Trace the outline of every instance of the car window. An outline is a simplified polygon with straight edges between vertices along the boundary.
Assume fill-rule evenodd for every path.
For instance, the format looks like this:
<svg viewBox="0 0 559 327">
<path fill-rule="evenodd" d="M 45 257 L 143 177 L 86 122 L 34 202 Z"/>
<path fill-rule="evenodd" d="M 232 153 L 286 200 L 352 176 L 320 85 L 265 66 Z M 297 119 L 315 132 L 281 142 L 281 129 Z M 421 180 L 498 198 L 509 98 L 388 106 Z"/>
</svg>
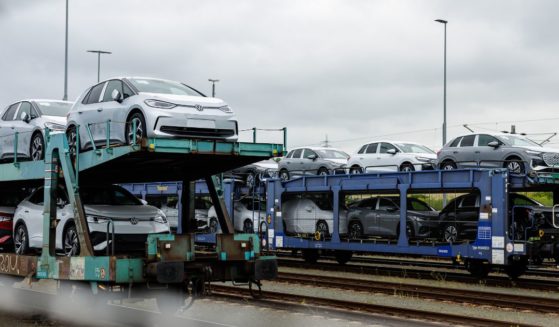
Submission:
<svg viewBox="0 0 559 327">
<path fill-rule="evenodd" d="M 39 108 L 41 113 L 44 115 L 51 116 L 66 117 L 71 108 L 73 103 L 69 102 L 59 101 L 35 101 L 35 105 Z"/>
<path fill-rule="evenodd" d="M 303 157 L 307 159 L 309 158 L 309 156 L 315 155 L 317 157 L 319 156 L 313 151 L 309 149 L 304 149 L 304 152 Z"/>
<path fill-rule="evenodd" d="M 23 114 L 26 113 L 28 117 L 31 117 L 31 104 L 28 102 L 22 102 L 17 114 L 16 120 L 23 120 Z"/>
<path fill-rule="evenodd" d="M 125 99 L 129 97 L 134 95 L 134 93 L 130 87 L 125 83 L 123 83 L 123 99 Z"/>
<path fill-rule="evenodd" d="M 457 205 L 460 200 L 460 198 L 456 198 L 452 200 L 447 206 L 443 208 L 443 212 L 452 212 L 456 211 Z"/>
<path fill-rule="evenodd" d="M 300 158 L 301 156 L 301 152 L 302 154 L 303 149 L 296 149 L 298 150 L 294 150 L 294 152 L 292 158 Z"/>
<path fill-rule="evenodd" d="M 461 143 L 460 142 L 460 147 L 470 147 L 474 145 L 475 135 L 469 135 L 463 137 Z"/>
<path fill-rule="evenodd" d="M 209 201 L 206 199 L 197 197 L 195 200 L 195 208 L 198 209 L 206 209 L 206 210 L 210 209 L 212 205 L 211 201 Z"/>
<path fill-rule="evenodd" d="M 475 194 L 471 194 L 463 197 L 460 207 L 463 208 L 475 208 L 476 206 L 476 200 L 478 196 Z"/>
<path fill-rule="evenodd" d="M 511 200 L 509 204 L 509 206 L 540 206 L 541 204 L 529 198 L 519 194 L 511 194 L 510 196 Z"/>
<path fill-rule="evenodd" d="M 369 208 L 374 209 L 376 206 L 376 202 L 377 198 L 370 198 L 360 201 L 359 203 L 357 206 L 357 207 L 362 208 Z"/>
<path fill-rule="evenodd" d="M 377 152 L 378 143 L 371 143 L 373 144 L 369 144 L 366 150 L 366 153 L 369 154 L 373 154 Z"/>
<path fill-rule="evenodd" d="M 295 151 L 291 151 L 287 154 L 286 158 L 292 158 L 293 152 Z"/>
<path fill-rule="evenodd" d="M 396 151 L 397 153 L 397 148 L 392 144 L 391 143 L 387 143 L 383 142 L 380 147 L 379 153 L 385 154 L 389 152 L 387 151 L 392 149 Z"/>
<path fill-rule="evenodd" d="M 204 96 L 200 92 L 186 85 L 179 82 L 164 80 L 153 79 L 145 78 L 129 78 L 128 81 L 140 92 L 154 93 L 165 94 L 186 95 L 191 96 Z"/>
<path fill-rule="evenodd" d="M 368 145 L 366 144 L 367 145 L 363 145 L 358 152 L 358 154 L 360 154 L 364 153 Z"/>
<path fill-rule="evenodd" d="M 28 200 L 30 202 L 37 205 L 43 205 L 44 203 L 44 189 L 41 187 L 34 192 Z"/>
<path fill-rule="evenodd" d="M 414 198 L 409 198 L 407 203 L 408 209 L 407 207 L 408 210 L 421 211 L 432 211 L 432 208 L 430 207 L 424 202 Z"/>
<path fill-rule="evenodd" d="M 380 198 L 379 200 L 378 209 L 380 210 L 397 209 L 398 207 L 394 202 L 389 199 L 385 198 Z"/>
<path fill-rule="evenodd" d="M 99 101 L 100 96 L 104 86 L 105 82 L 103 82 L 93 87 L 86 98 L 83 103 L 85 104 L 89 104 L 98 103 Z"/>
<path fill-rule="evenodd" d="M 478 137 L 478 146 L 488 146 L 489 143 L 495 141 L 499 143 L 501 143 L 499 140 L 494 137 L 490 135 L 484 134 L 480 134 Z"/>
<path fill-rule="evenodd" d="M 112 93 L 115 89 L 116 90 L 122 95 L 123 94 L 123 90 L 122 81 L 118 80 L 111 80 L 107 82 L 107 86 L 105 90 L 103 98 L 103 102 L 114 101 L 112 98 Z"/>
<path fill-rule="evenodd" d="M 460 142 L 460 141 L 462 138 L 463 137 L 459 137 L 455 138 L 451 144 L 450 143 L 449 147 L 457 147 Z"/>
<path fill-rule="evenodd" d="M 2 118 L 2 120 L 6 121 L 10 121 L 14 120 L 14 117 L 18 107 L 20 103 L 18 102 L 19 103 L 12 104 L 6 111 Z"/>
</svg>

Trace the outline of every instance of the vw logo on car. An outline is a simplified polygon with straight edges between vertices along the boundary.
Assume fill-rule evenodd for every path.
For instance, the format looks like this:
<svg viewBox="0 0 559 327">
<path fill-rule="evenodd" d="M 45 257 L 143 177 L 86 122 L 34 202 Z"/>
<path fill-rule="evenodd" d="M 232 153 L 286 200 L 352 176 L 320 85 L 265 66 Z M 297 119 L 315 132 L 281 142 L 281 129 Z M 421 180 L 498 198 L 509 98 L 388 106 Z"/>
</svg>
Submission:
<svg viewBox="0 0 559 327">
<path fill-rule="evenodd" d="M 130 222 L 133 226 L 134 225 L 138 224 L 138 219 L 134 217 L 133 216 L 130 220 Z"/>
<path fill-rule="evenodd" d="M 202 108 L 204 107 L 198 104 L 196 104 L 195 107 L 195 109 L 199 111 L 203 111 L 204 108 Z"/>
</svg>

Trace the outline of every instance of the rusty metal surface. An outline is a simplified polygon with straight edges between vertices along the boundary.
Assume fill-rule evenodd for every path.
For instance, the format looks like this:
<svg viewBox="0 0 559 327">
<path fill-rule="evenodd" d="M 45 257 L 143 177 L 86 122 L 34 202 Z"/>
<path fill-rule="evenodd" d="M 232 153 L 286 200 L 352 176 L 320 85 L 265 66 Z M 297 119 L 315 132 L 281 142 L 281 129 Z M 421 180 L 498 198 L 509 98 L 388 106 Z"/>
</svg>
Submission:
<svg viewBox="0 0 559 327">
<path fill-rule="evenodd" d="M 37 257 L 33 256 L 26 256 L 18 255 L 10 253 L 0 253 L 0 273 L 4 274 L 20 276 L 32 276 L 36 273 L 37 263 Z"/>
</svg>

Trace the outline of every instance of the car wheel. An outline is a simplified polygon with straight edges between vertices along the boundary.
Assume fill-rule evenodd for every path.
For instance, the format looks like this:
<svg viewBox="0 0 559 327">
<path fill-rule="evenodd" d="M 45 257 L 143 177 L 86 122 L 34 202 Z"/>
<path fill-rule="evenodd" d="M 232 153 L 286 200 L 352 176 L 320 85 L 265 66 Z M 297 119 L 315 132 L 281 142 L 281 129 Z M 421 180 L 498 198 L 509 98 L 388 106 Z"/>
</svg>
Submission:
<svg viewBox="0 0 559 327">
<path fill-rule="evenodd" d="M 329 175 L 329 172 L 327 168 L 323 167 L 322 167 L 317 171 L 317 175 L 324 176 Z"/>
<path fill-rule="evenodd" d="M 44 140 L 42 135 L 39 131 L 33 135 L 33 136 L 31 140 L 30 149 L 30 157 L 31 157 L 33 161 L 38 161 L 44 159 L 44 151 L 45 153 L 44 144 Z"/>
<path fill-rule="evenodd" d="M 323 220 L 317 221 L 315 233 L 315 238 L 318 240 L 324 240 L 325 237 L 329 236 L 329 231 L 328 224 Z"/>
<path fill-rule="evenodd" d="M 77 152 L 77 146 L 76 148 L 77 138 L 77 131 L 76 126 L 71 126 L 67 129 L 66 133 L 69 149 L 70 154 L 71 156 L 75 156 Z"/>
<path fill-rule="evenodd" d="M 358 166 L 353 166 L 355 167 L 351 167 L 350 172 L 350 174 L 361 174 L 363 172 L 362 168 Z"/>
<path fill-rule="evenodd" d="M 516 157 L 511 157 L 506 160 L 504 168 L 507 168 L 510 173 L 517 174 L 523 174 L 525 173 L 525 169 L 524 164 L 521 159 L 520 159 Z"/>
<path fill-rule="evenodd" d="M 403 172 L 411 172 L 415 171 L 415 169 L 413 165 L 409 163 L 405 163 L 400 166 L 400 171 Z"/>
<path fill-rule="evenodd" d="M 209 233 L 216 233 L 218 230 L 218 222 L 216 218 L 211 218 L 209 224 Z"/>
<path fill-rule="evenodd" d="M 280 171 L 280 180 L 284 181 L 288 181 L 290 178 L 289 172 L 286 170 L 284 169 Z"/>
<path fill-rule="evenodd" d="M 247 174 L 245 181 L 247 187 L 251 189 L 252 188 L 257 184 L 256 182 L 257 178 L 255 172 L 251 171 Z"/>
<path fill-rule="evenodd" d="M 146 137 L 146 125 L 144 117 L 141 113 L 136 112 L 130 116 L 126 124 L 126 140 L 128 145 L 134 145 L 134 134 L 136 138 L 135 144 L 141 144 L 142 139 Z"/>
<path fill-rule="evenodd" d="M 80 247 L 79 240 L 75 224 L 70 224 L 65 230 L 63 236 L 63 248 L 65 256 L 78 256 L 80 252 Z"/>
<path fill-rule="evenodd" d="M 29 238 L 27 229 L 25 225 L 26 224 L 20 223 L 16 228 L 14 234 L 14 249 L 16 254 L 21 255 L 28 254 L 29 252 Z"/>
<path fill-rule="evenodd" d="M 450 243 L 455 243 L 458 239 L 458 230 L 455 224 L 449 224 L 444 228 L 443 237 L 443 241 Z"/>
<path fill-rule="evenodd" d="M 440 167 L 441 170 L 453 170 L 457 168 L 456 164 L 452 161 L 448 160 L 444 162 L 443 162 Z"/>
<path fill-rule="evenodd" d="M 363 228 L 360 222 L 356 221 L 354 221 L 350 223 L 348 227 L 349 234 L 351 239 L 361 239 L 363 235 Z"/>
<path fill-rule="evenodd" d="M 246 233 L 254 233 L 253 222 L 250 220 L 248 219 L 243 222 L 243 232 Z"/>
</svg>

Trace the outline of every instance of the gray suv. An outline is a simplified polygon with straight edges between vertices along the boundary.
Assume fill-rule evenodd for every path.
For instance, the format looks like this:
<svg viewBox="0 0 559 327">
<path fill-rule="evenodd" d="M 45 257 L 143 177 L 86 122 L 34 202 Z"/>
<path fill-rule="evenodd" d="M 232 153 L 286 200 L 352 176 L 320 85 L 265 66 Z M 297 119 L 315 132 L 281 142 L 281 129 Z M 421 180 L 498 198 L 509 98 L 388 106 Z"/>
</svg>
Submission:
<svg viewBox="0 0 559 327">
<path fill-rule="evenodd" d="M 288 180 L 294 176 L 309 175 L 326 175 L 340 173 L 347 173 L 347 162 L 349 155 L 342 151 L 334 148 L 316 147 L 306 147 L 304 148 L 297 148 L 290 151 L 279 163 L 279 176 L 281 180 Z"/>
<path fill-rule="evenodd" d="M 559 168 L 559 149 L 544 147 L 522 135 L 502 133 L 494 134 L 471 134 L 458 137 L 452 140 L 443 147 L 437 154 L 439 168 L 444 170 L 460 168 L 476 167 L 495 168 L 508 168 L 511 173 L 522 174 L 533 172 L 541 172 L 550 171 L 554 168 Z"/>
</svg>

